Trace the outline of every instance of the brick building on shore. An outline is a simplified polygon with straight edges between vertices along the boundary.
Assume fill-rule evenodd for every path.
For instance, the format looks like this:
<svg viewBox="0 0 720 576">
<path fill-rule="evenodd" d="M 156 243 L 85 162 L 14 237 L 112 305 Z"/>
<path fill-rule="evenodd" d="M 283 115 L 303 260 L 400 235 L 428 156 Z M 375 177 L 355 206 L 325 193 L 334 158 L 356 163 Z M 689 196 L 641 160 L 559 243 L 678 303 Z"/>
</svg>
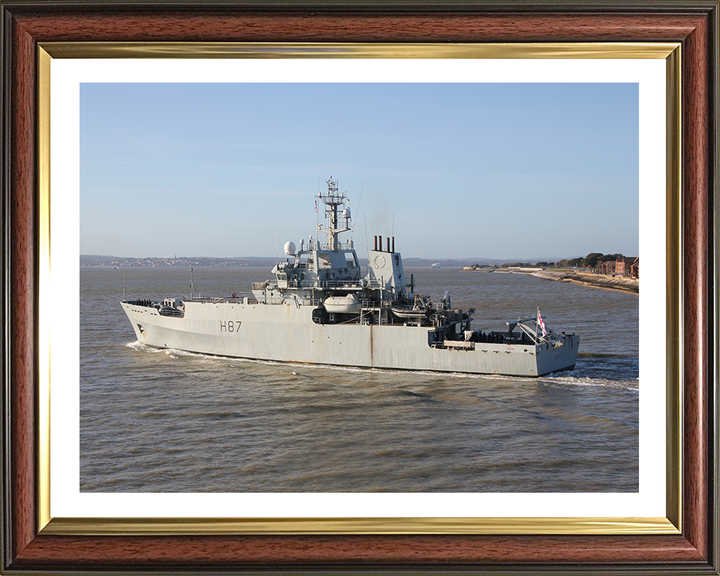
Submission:
<svg viewBox="0 0 720 576">
<path fill-rule="evenodd" d="M 620 276 L 626 276 L 635 278 L 639 278 L 639 257 L 619 257 L 615 260 L 610 260 L 602 262 L 600 272 L 605 275 Z"/>
</svg>

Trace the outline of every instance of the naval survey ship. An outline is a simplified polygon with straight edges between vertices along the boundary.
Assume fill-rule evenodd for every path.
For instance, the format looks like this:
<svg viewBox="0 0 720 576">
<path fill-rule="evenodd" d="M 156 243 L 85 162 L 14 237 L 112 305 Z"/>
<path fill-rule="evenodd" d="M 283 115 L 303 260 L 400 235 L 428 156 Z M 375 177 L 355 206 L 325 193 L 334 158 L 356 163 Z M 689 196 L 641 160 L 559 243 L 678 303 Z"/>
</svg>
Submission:
<svg viewBox="0 0 720 576">
<path fill-rule="evenodd" d="M 125 300 L 120 302 L 132 325 L 138 341 L 152 347 L 175 349 L 203 354 L 261 360 L 356 367 L 536 377 L 575 367 L 580 336 L 550 330 L 539 312 L 507 322 L 507 330 L 485 331 L 472 328 L 474 309 L 453 309 L 448 292 L 438 302 L 416 292 L 414 275 L 406 276 L 400 252 L 396 252 L 394 238 L 375 236 L 373 249 L 368 252 L 367 269 L 364 275 L 352 241 L 342 242 L 339 235 L 351 231 L 351 212 L 346 194 L 338 191 L 338 181 L 327 179 L 327 191 L 319 192 L 317 198 L 324 206 L 325 228 L 319 223 L 316 230 L 327 235 L 324 244 L 310 235 L 307 244 L 288 242 L 284 245 L 285 261 L 276 263 L 270 279 L 252 284 L 252 294 L 210 297 L 193 294 L 179 298 Z"/>
</svg>

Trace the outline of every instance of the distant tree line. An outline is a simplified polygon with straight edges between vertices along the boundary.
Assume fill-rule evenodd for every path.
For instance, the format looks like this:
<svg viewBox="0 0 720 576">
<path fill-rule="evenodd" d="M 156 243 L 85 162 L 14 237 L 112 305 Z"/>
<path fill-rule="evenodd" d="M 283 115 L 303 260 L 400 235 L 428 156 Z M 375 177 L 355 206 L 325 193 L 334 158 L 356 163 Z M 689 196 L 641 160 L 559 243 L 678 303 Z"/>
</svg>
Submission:
<svg viewBox="0 0 720 576">
<path fill-rule="evenodd" d="M 565 267 L 592 268 L 596 268 L 606 261 L 615 261 L 619 258 L 624 258 L 623 254 L 618 253 L 614 254 L 591 253 L 584 257 L 562 260 L 557 263 L 557 267 L 563 268 Z"/>
<path fill-rule="evenodd" d="M 534 263 L 526 262 L 503 263 L 500 267 L 505 268 L 532 267 L 545 268 L 551 267 L 564 268 L 574 267 L 581 268 L 596 268 L 602 265 L 603 262 L 610 261 L 615 261 L 619 258 L 623 258 L 625 256 L 619 253 L 613 254 L 591 253 L 586 256 L 570 259 L 564 259 L 557 262 L 550 262 L 542 261 Z M 476 263 L 473 267 L 480 267 Z"/>
<path fill-rule="evenodd" d="M 546 262 L 538 262 L 534 264 L 529 262 L 523 262 L 505 263 L 501 265 L 502 268 L 506 268 L 535 267 L 555 267 L 556 262 Z"/>
</svg>

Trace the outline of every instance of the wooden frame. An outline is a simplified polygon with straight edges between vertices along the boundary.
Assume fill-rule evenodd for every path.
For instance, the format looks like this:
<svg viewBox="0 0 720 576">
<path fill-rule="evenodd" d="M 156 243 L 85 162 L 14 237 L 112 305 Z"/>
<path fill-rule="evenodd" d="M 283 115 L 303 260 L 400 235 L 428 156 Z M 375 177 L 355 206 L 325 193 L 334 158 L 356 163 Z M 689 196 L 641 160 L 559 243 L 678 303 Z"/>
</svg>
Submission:
<svg viewBox="0 0 720 576">
<path fill-rule="evenodd" d="M 717 147 L 718 1 L 637 3 L 617 2 L 561 3 L 539 7 L 531 3 L 379 4 L 216 4 L 191 2 L 168 5 L 157 0 L 121 4 L 60 1 L 56 3 L 9 1 L 2 2 L 2 173 L 3 375 L 3 520 L 1 569 L 9 573 L 157 570 L 276 572 L 468 571 L 475 572 L 637 572 L 718 574 L 717 327 Z M 301 535 L 81 536 L 38 533 L 37 399 L 38 363 L 38 237 L 37 118 L 38 42 L 135 41 L 175 42 L 579 42 L 679 42 L 682 46 L 682 205 L 680 209 L 683 254 L 681 352 L 684 439 L 683 446 L 682 534 L 609 536 L 551 535 Z"/>
</svg>

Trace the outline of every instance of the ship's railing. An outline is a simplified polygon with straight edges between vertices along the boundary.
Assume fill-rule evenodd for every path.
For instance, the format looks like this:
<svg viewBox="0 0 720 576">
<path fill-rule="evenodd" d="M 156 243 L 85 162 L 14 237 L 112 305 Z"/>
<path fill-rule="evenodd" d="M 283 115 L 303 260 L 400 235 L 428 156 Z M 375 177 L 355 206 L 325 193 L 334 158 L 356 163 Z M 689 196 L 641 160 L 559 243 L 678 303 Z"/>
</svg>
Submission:
<svg viewBox="0 0 720 576">
<path fill-rule="evenodd" d="M 360 290 L 364 288 L 377 289 L 382 287 L 382 283 L 376 280 L 368 280 L 361 278 L 362 279 L 342 280 L 337 279 L 333 280 L 316 280 L 302 281 L 292 280 L 287 282 L 287 287 L 299 289 L 337 289 Z M 270 287 L 274 288 L 278 286 L 269 280 L 262 282 L 256 282 L 252 283 L 252 290 L 262 291 Z"/>
<path fill-rule="evenodd" d="M 325 280 L 299 281 L 288 281 L 288 287 L 292 288 L 311 289 L 352 289 L 359 290 L 365 288 L 380 288 L 381 284 L 377 281 L 368 281 L 364 279 L 354 279 L 352 280 Z M 260 286 L 256 288 L 253 285 L 253 289 L 264 289 L 266 286 Z"/>
<path fill-rule="evenodd" d="M 394 302 L 386 300 L 376 301 L 375 300 L 363 299 L 361 302 L 360 322 L 367 324 L 372 323 L 376 325 L 386 325 L 394 323 L 393 322 L 391 309 Z"/>
<path fill-rule="evenodd" d="M 310 250 L 331 250 L 333 249 L 329 243 L 322 243 L 318 240 L 313 240 L 313 241 L 308 243 L 308 244 L 304 249 L 305 251 Z M 342 242 L 336 241 L 335 246 L 336 250 L 354 250 L 354 242 L 351 240 L 346 242 Z"/>
<path fill-rule="evenodd" d="M 246 297 L 248 300 L 248 304 L 254 304 L 258 302 L 254 295 L 246 295 L 223 297 L 205 297 L 197 295 L 189 297 L 185 297 L 185 302 L 208 303 L 244 303 Z"/>
<path fill-rule="evenodd" d="M 362 299 L 361 304 L 363 309 L 372 310 L 377 310 L 392 307 L 393 303 L 392 301 L 384 300 L 378 301 L 366 299 Z"/>
<path fill-rule="evenodd" d="M 300 288 L 309 288 L 332 289 L 361 289 L 367 285 L 361 280 L 323 280 L 321 281 L 302 282 L 298 283 Z"/>
<path fill-rule="evenodd" d="M 135 300 L 124 300 L 123 302 L 128 304 L 145 307 L 154 307 L 159 303 L 154 302 L 149 299 L 137 299 Z"/>
</svg>

